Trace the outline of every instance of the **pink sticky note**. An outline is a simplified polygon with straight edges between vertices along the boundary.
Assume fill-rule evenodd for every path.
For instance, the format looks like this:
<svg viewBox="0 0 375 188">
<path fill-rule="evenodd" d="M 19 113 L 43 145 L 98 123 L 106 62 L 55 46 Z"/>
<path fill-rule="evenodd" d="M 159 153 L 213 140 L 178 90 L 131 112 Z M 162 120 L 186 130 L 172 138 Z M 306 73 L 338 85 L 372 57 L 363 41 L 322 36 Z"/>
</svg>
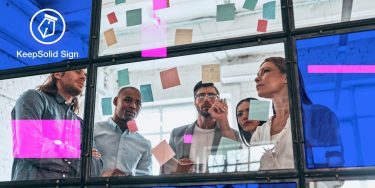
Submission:
<svg viewBox="0 0 375 188">
<path fill-rule="evenodd" d="M 176 66 L 175 68 L 170 69 L 160 72 L 160 76 L 162 84 L 162 88 L 165 89 L 173 87 L 180 85 L 180 81 L 178 73 Z"/>
<path fill-rule="evenodd" d="M 80 120 L 12 120 L 13 146 L 13 154 L 14 158 L 80 158 Z"/>
<path fill-rule="evenodd" d="M 164 140 L 161 142 L 151 150 L 152 153 L 157 160 L 159 162 L 160 166 L 164 164 L 169 160 L 175 155 L 175 153 L 168 143 Z"/>
<path fill-rule="evenodd" d="M 153 0 L 153 8 L 154 12 L 156 10 L 167 8 L 169 7 L 169 0 Z"/>
<path fill-rule="evenodd" d="M 165 47 L 161 48 L 157 48 L 153 49 L 144 50 L 143 49 L 141 53 L 142 57 L 167 57 L 167 48 Z"/>
<path fill-rule="evenodd" d="M 112 12 L 108 14 L 107 17 L 111 25 L 112 24 L 118 22 L 115 12 Z"/>
<path fill-rule="evenodd" d="M 192 139 L 193 135 L 187 134 L 189 135 L 184 135 L 184 143 L 191 144 L 192 143 Z"/>
<path fill-rule="evenodd" d="M 133 133 L 138 131 L 137 124 L 136 126 L 136 121 L 134 120 L 130 120 L 132 121 L 128 121 L 127 124 L 129 131 Z"/>
<path fill-rule="evenodd" d="M 257 31 L 260 32 L 266 32 L 267 30 L 267 25 L 268 21 L 266 20 L 258 20 Z"/>
</svg>

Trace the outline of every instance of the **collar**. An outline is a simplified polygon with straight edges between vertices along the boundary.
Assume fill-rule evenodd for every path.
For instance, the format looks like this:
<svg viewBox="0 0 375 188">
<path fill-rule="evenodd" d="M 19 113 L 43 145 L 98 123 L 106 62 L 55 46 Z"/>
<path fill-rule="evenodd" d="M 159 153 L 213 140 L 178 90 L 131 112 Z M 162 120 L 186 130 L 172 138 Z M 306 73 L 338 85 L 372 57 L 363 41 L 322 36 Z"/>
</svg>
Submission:
<svg viewBox="0 0 375 188">
<path fill-rule="evenodd" d="M 65 98 L 60 95 L 61 94 L 56 93 L 54 96 L 55 100 L 60 104 L 64 103 L 64 105 L 66 101 Z"/>
<path fill-rule="evenodd" d="M 113 121 L 112 117 L 109 117 L 107 121 L 110 127 L 114 132 L 118 131 L 122 134 L 127 132 L 130 130 L 126 129 L 123 133 L 122 131 L 118 125 L 117 126 L 116 122 Z"/>
</svg>

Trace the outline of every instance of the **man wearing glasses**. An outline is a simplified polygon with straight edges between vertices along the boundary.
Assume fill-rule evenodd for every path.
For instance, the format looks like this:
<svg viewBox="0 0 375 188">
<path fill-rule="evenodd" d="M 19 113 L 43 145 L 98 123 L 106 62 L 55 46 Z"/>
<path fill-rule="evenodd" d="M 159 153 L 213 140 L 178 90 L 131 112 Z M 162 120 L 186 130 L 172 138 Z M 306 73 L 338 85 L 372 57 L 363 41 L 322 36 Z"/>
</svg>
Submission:
<svg viewBox="0 0 375 188">
<path fill-rule="evenodd" d="M 228 118 L 228 107 L 225 100 L 219 98 L 219 92 L 213 83 L 203 83 L 200 81 L 195 85 L 194 90 L 195 105 L 198 113 L 198 117 L 196 121 L 191 124 L 173 129 L 171 134 L 169 143 L 176 154 L 175 158 L 178 160 L 178 164 L 183 166 L 192 165 L 196 165 L 194 172 L 207 172 L 206 168 L 209 155 L 215 155 L 218 146 L 222 137 L 224 137 L 238 141 L 238 132 L 230 128 Z M 177 166 L 177 171 L 186 173 L 188 172 L 192 172 L 191 168 L 178 168 L 182 166 Z"/>
<path fill-rule="evenodd" d="M 119 90 L 117 95 L 113 100 L 113 102 L 115 109 L 113 116 L 106 121 L 96 123 L 94 130 L 94 140 L 99 151 L 102 155 L 103 165 L 103 171 L 101 175 L 105 177 L 110 176 L 126 176 L 130 175 L 134 176 L 145 175 L 151 175 L 152 171 L 151 142 L 146 139 L 132 128 L 135 124 L 133 120 L 136 118 L 141 108 L 141 93 L 137 88 L 131 87 L 124 87 Z"/>
</svg>

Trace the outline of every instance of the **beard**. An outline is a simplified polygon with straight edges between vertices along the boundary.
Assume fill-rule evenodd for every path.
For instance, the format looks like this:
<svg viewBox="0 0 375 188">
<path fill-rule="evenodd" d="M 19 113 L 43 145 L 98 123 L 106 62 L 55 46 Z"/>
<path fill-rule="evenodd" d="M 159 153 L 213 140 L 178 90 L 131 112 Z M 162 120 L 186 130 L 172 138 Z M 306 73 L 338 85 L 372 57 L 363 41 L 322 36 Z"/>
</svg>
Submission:
<svg viewBox="0 0 375 188">
<path fill-rule="evenodd" d="M 75 96 L 73 97 L 80 95 L 82 92 L 82 90 L 78 88 L 76 88 L 72 85 L 69 85 L 62 83 L 62 86 L 65 92 L 72 96 Z"/>
<path fill-rule="evenodd" d="M 206 117 L 206 118 L 211 116 L 209 112 L 208 111 L 208 110 L 201 109 L 200 107 L 196 106 L 196 108 L 198 112 L 198 114 L 199 114 L 204 117 Z"/>
</svg>

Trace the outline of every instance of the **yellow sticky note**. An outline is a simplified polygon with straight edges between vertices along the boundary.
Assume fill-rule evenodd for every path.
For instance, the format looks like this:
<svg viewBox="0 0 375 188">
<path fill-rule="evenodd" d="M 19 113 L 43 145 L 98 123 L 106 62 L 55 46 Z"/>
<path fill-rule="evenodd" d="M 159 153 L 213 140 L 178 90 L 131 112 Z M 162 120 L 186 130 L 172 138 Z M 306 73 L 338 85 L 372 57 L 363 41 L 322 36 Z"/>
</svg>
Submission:
<svg viewBox="0 0 375 188">
<path fill-rule="evenodd" d="M 105 39 L 108 47 L 109 46 L 110 46 L 117 43 L 117 41 L 113 28 L 110 29 L 105 31 L 104 34 Z"/>
<path fill-rule="evenodd" d="M 202 65 L 202 83 L 211 83 L 220 82 L 220 64 L 209 64 L 205 65 Z"/>
<path fill-rule="evenodd" d="M 176 29 L 175 41 L 175 45 L 179 45 L 188 44 L 192 43 L 192 36 L 193 30 L 191 29 Z"/>
</svg>

